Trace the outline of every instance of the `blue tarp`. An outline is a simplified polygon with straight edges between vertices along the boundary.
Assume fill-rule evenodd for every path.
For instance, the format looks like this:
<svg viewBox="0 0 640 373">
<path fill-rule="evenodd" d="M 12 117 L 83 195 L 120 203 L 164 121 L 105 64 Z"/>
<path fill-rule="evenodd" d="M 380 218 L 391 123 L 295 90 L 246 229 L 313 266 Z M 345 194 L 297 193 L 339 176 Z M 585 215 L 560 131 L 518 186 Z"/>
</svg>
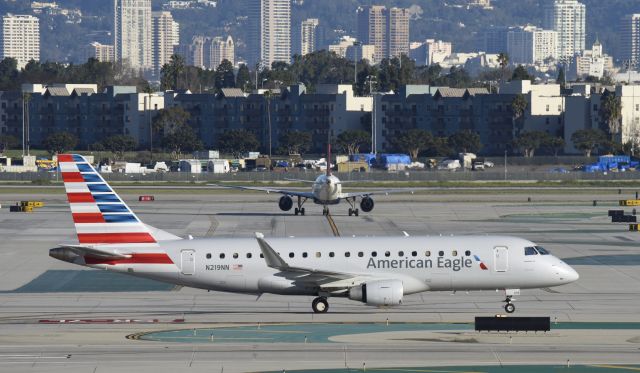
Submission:
<svg viewBox="0 0 640 373">
<path fill-rule="evenodd" d="M 411 159 L 409 155 L 403 154 L 379 154 L 378 156 L 377 163 L 379 166 L 384 167 L 388 166 L 390 164 L 403 164 L 407 165 L 411 164 Z"/>
<path fill-rule="evenodd" d="M 375 154 L 367 153 L 362 153 L 360 154 L 353 154 L 349 156 L 349 160 L 352 162 L 360 162 L 362 161 L 367 162 L 368 165 L 371 166 L 375 165 L 376 161 L 376 156 Z"/>
</svg>

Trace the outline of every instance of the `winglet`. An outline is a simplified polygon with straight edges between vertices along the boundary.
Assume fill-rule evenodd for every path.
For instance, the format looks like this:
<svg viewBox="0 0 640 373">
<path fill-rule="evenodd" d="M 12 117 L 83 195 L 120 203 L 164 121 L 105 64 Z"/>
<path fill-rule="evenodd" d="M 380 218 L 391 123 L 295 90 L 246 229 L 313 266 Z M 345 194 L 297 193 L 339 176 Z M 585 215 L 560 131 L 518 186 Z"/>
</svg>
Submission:
<svg viewBox="0 0 640 373">
<path fill-rule="evenodd" d="M 259 232 L 255 232 L 255 235 L 266 263 L 268 267 L 277 269 L 281 270 L 285 270 L 289 268 L 289 266 L 280 256 L 266 241 L 263 234 Z"/>
</svg>

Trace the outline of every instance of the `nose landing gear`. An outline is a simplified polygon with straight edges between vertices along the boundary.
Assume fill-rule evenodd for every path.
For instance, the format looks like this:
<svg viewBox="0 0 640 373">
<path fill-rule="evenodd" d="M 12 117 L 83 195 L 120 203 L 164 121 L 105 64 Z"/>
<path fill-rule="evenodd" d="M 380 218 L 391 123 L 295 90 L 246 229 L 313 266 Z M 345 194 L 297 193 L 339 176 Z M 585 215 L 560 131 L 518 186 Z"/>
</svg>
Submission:
<svg viewBox="0 0 640 373">
<path fill-rule="evenodd" d="M 326 297 L 321 296 L 314 299 L 312 303 L 312 308 L 315 314 L 316 313 L 325 313 L 329 310 L 329 305 Z"/>
<path fill-rule="evenodd" d="M 506 303 L 504 307 L 505 311 L 506 312 L 510 314 L 514 312 L 515 310 L 515 305 L 513 304 L 513 300 L 511 295 L 507 295 L 505 301 Z"/>
</svg>

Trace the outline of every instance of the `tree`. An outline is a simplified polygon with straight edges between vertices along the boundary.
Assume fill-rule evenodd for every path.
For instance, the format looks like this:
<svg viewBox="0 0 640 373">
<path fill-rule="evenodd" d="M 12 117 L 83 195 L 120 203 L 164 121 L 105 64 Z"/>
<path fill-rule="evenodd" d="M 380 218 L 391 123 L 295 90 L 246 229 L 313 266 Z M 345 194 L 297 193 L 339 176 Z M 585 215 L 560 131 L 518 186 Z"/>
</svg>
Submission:
<svg viewBox="0 0 640 373">
<path fill-rule="evenodd" d="M 161 69 L 161 90 L 175 90 L 179 89 L 179 80 L 180 76 L 184 73 L 186 63 L 184 57 L 177 54 L 175 54 L 170 57 L 170 62 L 164 65 Z"/>
<path fill-rule="evenodd" d="M 105 138 L 102 142 L 103 148 L 113 153 L 117 160 L 123 160 L 125 152 L 134 150 L 136 146 L 136 142 L 134 138 L 128 135 L 119 135 L 115 135 Z"/>
<path fill-rule="evenodd" d="M 52 155 L 57 154 L 64 153 L 75 148 L 78 142 L 78 140 L 76 136 L 67 132 L 56 132 L 46 137 L 43 141 L 42 146 Z"/>
<path fill-rule="evenodd" d="M 352 154 L 356 154 L 360 152 L 360 147 L 364 145 L 369 146 L 371 145 L 371 134 L 365 131 L 361 130 L 348 130 L 340 133 L 337 137 L 337 146 L 344 152 L 350 155 Z"/>
<path fill-rule="evenodd" d="M 246 64 L 241 64 L 238 70 L 238 72 L 236 77 L 235 86 L 237 88 L 239 88 L 245 91 L 251 86 L 251 78 L 249 69 Z"/>
<path fill-rule="evenodd" d="M 480 140 L 480 136 L 475 132 L 467 129 L 455 133 L 451 135 L 448 139 L 448 143 L 451 148 L 456 152 L 469 153 L 477 153 L 481 149 L 482 145 Z"/>
<path fill-rule="evenodd" d="M 566 75 L 565 70 L 563 66 L 560 66 L 558 70 L 558 75 L 556 81 L 556 83 L 561 85 L 562 89 L 563 88 L 565 87 L 566 79 Z"/>
<path fill-rule="evenodd" d="M 509 63 L 509 55 L 506 53 L 500 53 L 498 56 L 497 60 L 499 64 L 502 71 L 501 78 L 502 81 L 504 81 L 506 68 L 508 67 Z"/>
<path fill-rule="evenodd" d="M 599 113 L 600 121 L 606 125 L 606 129 L 610 136 L 610 140 L 614 141 L 615 137 L 621 130 L 622 105 L 620 99 L 616 97 L 614 93 L 607 91 L 602 96 Z"/>
<path fill-rule="evenodd" d="M 6 150 L 12 149 L 17 147 L 19 143 L 19 141 L 16 137 L 9 135 L 0 135 L 0 153 L 4 152 Z"/>
<path fill-rule="evenodd" d="M 590 157 L 592 151 L 606 141 L 606 135 L 601 130 L 597 129 L 585 129 L 574 132 L 571 136 L 571 140 L 575 148 L 582 151 L 586 157 Z"/>
<path fill-rule="evenodd" d="M 528 105 L 527 101 L 524 95 L 518 93 L 514 98 L 510 105 L 512 113 L 512 120 L 514 131 L 516 127 L 516 121 L 523 116 Z"/>
<path fill-rule="evenodd" d="M 190 118 L 190 114 L 181 107 L 168 107 L 170 108 L 161 109 L 152 120 L 152 127 L 153 132 L 158 134 L 158 136 L 154 136 L 154 142 L 158 144 L 162 143 L 162 139 L 168 134 L 172 133 L 174 129 L 186 125 Z"/>
<path fill-rule="evenodd" d="M 234 158 L 240 158 L 243 153 L 257 150 L 260 145 L 259 141 L 254 133 L 243 129 L 239 129 L 235 130 L 229 130 L 220 135 L 217 141 L 217 146 L 221 152 L 228 154 L 232 154 Z"/>
<path fill-rule="evenodd" d="M 430 132 L 422 129 L 412 129 L 395 136 L 394 136 L 389 139 L 392 146 L 401 150 L 409 153 L 414 160 L 416 159 L 421 151 L 426 149 L 432 145 L 433 138 Z"/>
<path fill-rule="evenodd" d="M 235 78 L 233 70 L 233 66 L 230 61 L 224 59 L 216 69 L 215 78 L 215 86 L 218 91 L 223 88 L 229 88 L 235 86 Z"/>
<path fill-rule="evenodd" d="M 511 79 L 512 81 L 516 81 L 529 80 L 533 82 L 535 79 L 535 77 L 529 74 L 527 70 L 524 66 L 520 65 L 518 65 L 514 70 Z"/>
<path fill-rule="evenodd" d="M 548 140 L 547 144 L 545 144 L 553 153 L 555 157 L 557 157 L 559 152 L 559 151 L 563 149 L 565 145 L 565 140 L 561 137 L 553 137 Z"/>
<path fill-rule="evenodd" d="M 284 133 L 280 136 L 279 140 L 282 146 L 286 148 L 289 155 L 297 154 L 301 154 L 309 150 L 311 146 L 312 142 L 312 137 L 310 132 L 306 132 L 302 131 L 292 130 Z"/>
<path fill-rule="evenodd" d="M 170 131 L 166 133 L 162 140 L 162 146 L 171 152 L 174 159 L 179 159 L 184 151 L 190 152 L 202 149 L 202 143 L 195 131 L 189 124 L 184 123 L 179 125 L 173 125 Z"/>
<path fill-rule="evenodd" d="M 514 147 L 519 148 L 522 152 L 525 157 L 533 157 L 536 150 L 540 148 L 543 145 L 548 144 L 550 137 L 546 132 L 538 131 L 532 131 L 528 132 L 524 132 L 517 138 L 513 142 Z"/>
</svg>

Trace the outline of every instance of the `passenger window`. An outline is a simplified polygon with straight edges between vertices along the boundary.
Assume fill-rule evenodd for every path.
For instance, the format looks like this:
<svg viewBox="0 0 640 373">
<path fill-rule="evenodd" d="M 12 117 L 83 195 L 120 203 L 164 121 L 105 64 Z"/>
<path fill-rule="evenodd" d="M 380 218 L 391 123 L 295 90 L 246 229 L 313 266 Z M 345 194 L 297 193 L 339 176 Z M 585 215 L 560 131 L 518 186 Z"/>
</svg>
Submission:
<svg viewBox="0 0 640 373">
<path fill-rule="evenodd" d="M 350 252 L 345 252 L 345 257 L 350 257 Z"/>
<path fill-rule="evenodd" d="M 294 253 L 292 252 L 289 253 L 289 258 L 294 258 Z"/>
<path fill-rule="evenodd" d="M 457 257 L 458 253 L 457 250 L 453 250 L 452 252 L 452 256 L 455 257 Z"/>
<path fill-rule="evenodd" d="M 538 253 L 534 247 L 526 247 L 524 248 L 525 256 L 537 255 Z"/>
<path fill-rule="evenodd" d="M 334 252 L 329 252 L 329 257 L 333 258 L 334 256 Z"/>
<path fill-rule="evenodd" d="M 320 258 L 321 256 L 321 252 L 316 252 L 316 258 Z"/>
<path fill-rule="evenodd" d="M 390 251 L 386 251 L 385 253 L 385 257 L 389 257 L 390 255 Z"/>
<path fill-rule="evenodd" d="M 372 257 L 376 257 L 377 256 L 377 252 L 375 251 L 374 250 L 371 254 Z"/>
<path fill-rule="evenodd" d="M 308 255 L 307 252 L 303 252 L 302 255 L 303 258 L 307 258 Z"/>
<path fill-rule="evenodd" d="M 363 257 L 364 253 L 362 252 L 358 252 L 358 257 Z"/>
<path fill-rule="evenodd" d="M 472 253 L 468 250 L 465 251 L 465 256 L 470 256 L 471 254 Z"/>
<path fill-rule="evenodd" d="M 206 256 L 207 259 L 211 259 L 212 255 L 209 253 L 207 253 Z"/>
<path fill-rule="evenodd" d="M 414 257 L 418 256 L 417 255 L 417 251 L 412 251 L 412 254 L 410 254 Z"/>
<path fill-rule="evenodd" d="M 551 253 L 542 247 L 540 246 L 535 246 L 535 248 L 540 254 L 541 255 L 548 255 Z"/>
<path fill-rule="evenodd" d="M 443 251 L 439 251 L 438 254 L 441 258 L 442 257 L 444 256 L 444 252 Z"/>
<path fill-rule="evenodd" d="M 222 253 L 219 255 L 220 259 L 224 259 L 225 258 L 225 254 L 223 253 Z"/>
<path fill-rule="evenodd" d="M 240 256 L 239 255 L 238 253 L 234 253 L 233 256 L 234 259 L 236 259 Z"/>
<path fill-rule="evenodd" d="M 252 258 L 252 254 L 251 253 L 247 253 L 246 256 L 249 260 L 250 259 Z"/>
<path fill-rule="evenodd" d="M 403 251 L 399 251 L 398 256 L 400 257 L 404 257 L 404 252 Z"/>
<path fill-rule="evenodd" d="M 431 256 L 431 252 L 429 251 L 425 251 L 425 255 L 426 257 L 430 257 Z"/>
</svg>

